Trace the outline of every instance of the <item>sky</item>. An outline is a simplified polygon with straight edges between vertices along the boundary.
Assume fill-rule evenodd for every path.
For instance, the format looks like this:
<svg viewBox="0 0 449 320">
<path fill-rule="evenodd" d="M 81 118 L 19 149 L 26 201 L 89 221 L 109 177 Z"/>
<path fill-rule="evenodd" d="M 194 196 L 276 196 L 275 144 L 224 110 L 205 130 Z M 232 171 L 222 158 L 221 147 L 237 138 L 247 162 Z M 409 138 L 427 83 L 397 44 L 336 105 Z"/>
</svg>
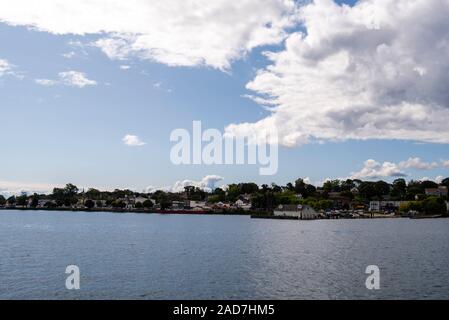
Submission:
<svg viewBox="0 0 449 320">
<path fill-rule="evenodd" d="M 236 4 L 225 0 L 155 1 L 121 1 L 5 0 L 0 3 L 0 137 L 0 192 L 6 194 L 21 192 L 45 192 L 70 182 L 83 188 L 94 187 L 103 189 L 128 188 L 138 191 L 158 189 L 177 190 L 188 184 L 208 188 L 218 185 L 245 182 L 285 184 L 301 177 L 317 185 L 328 179 L 349 178 L 392 181 L 397 178 L 439 180 L 449 176 L 449 22 L 449 0 L 389 0 L 339 1 L 243 0 Z M 192 121 L 201 121 L 203 128 L 215 128 L 234 137 L 275 127 L 279 133 L 279 169 L 274 176 L 260 176 L 258 165 L 174 165 L 170 160 L 170 133 L 177 128 L 192 130 Z"/>
</svg>

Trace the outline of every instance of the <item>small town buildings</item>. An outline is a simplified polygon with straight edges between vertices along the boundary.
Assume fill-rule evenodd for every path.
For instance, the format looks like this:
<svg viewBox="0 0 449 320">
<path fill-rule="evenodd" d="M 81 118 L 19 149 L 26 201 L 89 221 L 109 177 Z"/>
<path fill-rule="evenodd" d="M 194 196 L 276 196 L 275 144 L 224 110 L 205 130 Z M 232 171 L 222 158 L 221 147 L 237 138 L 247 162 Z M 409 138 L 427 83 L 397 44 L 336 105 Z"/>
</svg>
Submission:
<svg viewBox="0 0 449 320">
<path fill-rule="evenodd" d="M 217 203 L 213 205 L 213 209 L 217 209 L 219 210 L 226 209 L 230 209 L 231 207 L 232 206 L 228 203 L 225 203 L 220 201 L 220 202 Z"/>
<path fill-rule="evenodd" d="M 196 201 L 190 200 L 189 203 L 189 207 L 192 208 L 201 208 L 206 207 L 206 202 L 204 201 Z"/>
<path fill-rule="evenodd" d="M 318 214 L 314 209 L 309 206 L 303 205 L 279 205 L 274 211 L 274 215 L 278 217 L 284 217 L 297 218 L 303 220 L 312 220 L 317 218 Z"/>
<path fill-rule="evenodd" d="M 236 207 L 241 209 L 246 210 L 246 211 L 251 209 L 251 203 L 246 201 L 244 201 L 240 199 L 236 201 L 235 204 Z"/>
<path fill-rule="evenodd" d="M 351 204 L 351 198 L 348 197 L 343 195 L 339 192 L 329 192 L 328 195 L 330 201 L 331 199 L 334 203 L 334 206 L 342 208 L 345 207 L 349 208 Z"/>
<path fill-rule="evenodd" d="M 139 202 L 142 204 L 147 200 L 149 199 L 141 196 L 137 196 L 139 197 L 135 197 L 133 200 L 134 205 Z"/>
<path fill-rule="evenodd" d="M 182 210 L 186 209 L 186 206 L 189 206 L 185 203 L 187 202 L 181 201 L 172 201 L 171 208 L 171 209 L 176 210 Z"/>
<path fill-rule="evenodd" d="M 369 205 L 369 211 L 372 212 L 393 211 L 395 211 L 399 209 L 401 205 L 410 203 L 407 201 L 371 201 Z"/>
<path fill-rule="evenodd" d="M 369 207 L 369 211 L 372 212 L 379 212 L 380 210 L 380 201 L 371 201 Z"/>
<path fill-rule="evenodd" d="M 440 197 L 447 196 L 448 194 L 448 187 L 446 186 L 440 186 L 437 188 L 429 188 L 425 189 L 425 194 L 428 196 L 435 196 Z"/>
</svg>

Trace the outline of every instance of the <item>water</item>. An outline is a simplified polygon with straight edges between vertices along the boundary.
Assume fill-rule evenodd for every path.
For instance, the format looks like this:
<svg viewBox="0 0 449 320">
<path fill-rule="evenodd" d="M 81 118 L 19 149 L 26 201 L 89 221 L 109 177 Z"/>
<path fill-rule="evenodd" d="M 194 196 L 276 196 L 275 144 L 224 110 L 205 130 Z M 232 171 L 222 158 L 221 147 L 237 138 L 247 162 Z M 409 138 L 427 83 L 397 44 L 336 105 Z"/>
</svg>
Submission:
<svg viewBox="0 0 449 320">
<path fill-rule="evenodd" d="M 449 219 L 430 220 L 389 219 L 383 220 L 296 221 L 258 220 L 243 216 L 200 216 L 43 212 L 0 211 L 0 299 L 260 299 L 449 299 Z M 365 286 L 365 268 L 369 265 L 379 265 L 381 272 L 381 291 L 368 291 Z M 71 292 L 65 288 L 65 267 L 76 264 L 81 270 L 81 290 Z"/>
</svg>

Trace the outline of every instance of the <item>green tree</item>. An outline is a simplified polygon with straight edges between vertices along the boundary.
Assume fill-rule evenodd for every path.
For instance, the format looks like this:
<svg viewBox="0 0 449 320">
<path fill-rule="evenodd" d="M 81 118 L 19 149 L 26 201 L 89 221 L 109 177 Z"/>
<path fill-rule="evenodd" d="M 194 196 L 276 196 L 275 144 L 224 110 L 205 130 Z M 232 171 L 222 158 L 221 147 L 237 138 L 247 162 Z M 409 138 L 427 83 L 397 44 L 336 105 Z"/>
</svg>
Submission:
<svg viewBox="0 0 449 320">
<path fill-rule="evenodd" d="M 86 192 L 86 196 L 90 199 L 95 199 L 97 200 L 101 198 L 101 192 L 99 190 L 92 188 L 91 188 Z"/>
<path fill-rule="evenodd" d="M 422 180 L 421 185 L 423 189 L 434 188 L 438 188 L 438 184 L 432 181 L 429 181 L 425 180 L 427 181 L 423 181 Z"/>
<path fill-rule="evenodd" d="M 443 179 L 441 183 L 442 186 L 445 186 L 449 187 L 449 177 L 444 179 Z"/>
<path fill-rule="evenodd" d="M 49 201 L 45 203 L 45 207 L 48 208 L 56 208 L 58 205 L 56 203 Z"/>
<path fill-rule="evenodd" d="M 423 205 L 424 213 L 428 215 L 445 215 L 447 212 L 447 208 L 445 203 L 441 198 L 431 197 L 423 201 Z"/>
<path fill-rule="evenodd" d="M 36 208 L 39 204 L 39 197 L 36 193 L 31 197 L 31 201 L 30 205 L 32 208 Z"/>
<path fill-rule="evenodd" d="M 0 195 L 0 206 L 5 206 L 6 204 L 6 200 L 4 196 L 2 195 Z"/>
<path fill-rule="evenodd" d="M 142 204 L 142 206 L 146 209 L 154 208 L 153 207 L 154 205 L 152 201 L 148 199 L 149 200 L 145 200 Z"/>
<path fill-rule="evenodd" d="M 333 201 L 329 200 L 321 200 L 318 202 L 318 206 L 319 208 L 317 209 L 325 210 L 332 209 L 333 207 Z"/>
<path fill-rule="evenodd" d="M 410 200 L 414 200 L 416 195 L 425 193 L 425 191 L 420 181 L 416 181 L 412 180 L 408 183 L 407 188 L 407 192 L 406 199 Z"/>
<path fill-rule="evenodd" d="M 389 194 L 390 192 L 390 185 L 387 183 L 383 181 L 377 181 L 374 185 L 375 194 L 380 198 L 381 198 L 384 196 Z"/>
<path fill-rule="evenodd" d="M 369 182 L 365 181 L 359 185 L 359 194 L 362 198 L 366 200 L 370 200 L 377 195 L 377 192 L 373 182 Z"/>
<path fill-rule="evenodd" d="M 27 206 L 28 204 L 28 198 L 26 194 L 24 193 L 21 194 L 21 195 L 16 198 L 16 204 L 19 206 Z"/>
<path fill-rule="evenodd" d="M 300 178 L 295 181 L 295 185 L 294 188 L 296 193 L 299 194 L 305 195 L 306 188 L 306 184 L 302 178 Z"/>
<path fill-rule="evenodd" d="M 122 208 L 122 209 L 126 207 L 126 203 L 121 200 L 114 200 L 112 203 L 112 207 L 117 208 Z"/>
<path fill-rule="evenodd" d="M 341 190 L 341 181 L 337 179 L 338 180 L 326 181 L 323 185 L 323 190 L 328 193 L 331 192 L 340 192 Z"/>
<path fill-rule="evenodd" d="M 143 207 L 142 203 L 140 202 L 136 202 L 134 207 L 137 209 L 142 209 Z"/>
<path fill-rule="evenodd" d="M 405 199 L 407 191 L 407 185 L 405 179 L 401 178 L 394 180 L 393 184 L 392 185 L 391 193 L 390 193 L 392 197 L 396 199 L 401 200 Z"/>
<path fill-rule="evenodd" d="M 95 204 L 93 200 L 87 199 L 89 200 L 86 200 L 84 204 L 86 208 L 91 209 L 95 207 Z"/>
</svg>

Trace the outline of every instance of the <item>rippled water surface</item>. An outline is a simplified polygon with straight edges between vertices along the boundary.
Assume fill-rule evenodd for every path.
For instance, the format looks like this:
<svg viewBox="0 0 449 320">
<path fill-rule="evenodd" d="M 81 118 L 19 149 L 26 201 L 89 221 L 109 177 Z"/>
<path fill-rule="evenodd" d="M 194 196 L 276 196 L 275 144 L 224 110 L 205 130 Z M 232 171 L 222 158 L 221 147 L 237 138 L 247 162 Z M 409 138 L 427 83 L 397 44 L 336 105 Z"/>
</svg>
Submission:
<svg viewBox="0 0 449 320">
<path fill-rule="evenodd" d="M 341 299 L 376 298 L 449 299 L 449 219 L 427 220 L 392 219 L 376 220 L 300 221 L 258 220 L 243 216 L 198 216 L 89 213 L 37 212 L 0 211 L 0 298 L 51 299 L 224 299 Z M 65 288 L 65 267 L 74 264 L 81 269 L 81 290 L 71 292 Z M 368 291 L 365 286 L 365 268 L 369 265 L 378 265 L 381 272 L 381 291 Z"/>
</svg>

